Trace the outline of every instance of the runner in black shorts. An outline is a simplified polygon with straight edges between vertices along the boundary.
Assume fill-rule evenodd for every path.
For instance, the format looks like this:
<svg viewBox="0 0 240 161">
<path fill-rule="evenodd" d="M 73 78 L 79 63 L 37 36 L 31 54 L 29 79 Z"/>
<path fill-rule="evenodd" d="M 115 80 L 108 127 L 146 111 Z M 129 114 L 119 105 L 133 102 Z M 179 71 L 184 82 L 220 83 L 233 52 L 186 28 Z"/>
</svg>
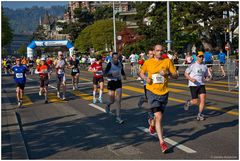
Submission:
<svg viewBox="0 0 240 161">
<path fill-rule="evenodd" d="M 99 83 L 100 88 L 98 101 L 101 103 L 103 102 L 102 98 L 104 87 L 103 71 L 102 62 L 102 57 L 101 55 L 97 55 L 96 58 L 96 62 L 95 62 L 89 67 L 88 71 L 92 72 L 93 74 L 93 103 L 96 103 L 97 102 L 96 98 L 96 94 L 98 87 L 97 87 Z"/>
<path fill-rule="evenodd" d="M 203 65 L 203 60 L 204 56 L 203 52 L 199 51 L 197 57 L 197 61 L 189 66 L 186 70 L 185 72 L 185 76 L 189 81 L 188 86 L 189 86 L 192 98 L 191 100 L 187 100 L 184 106 L 184 109 L 187 110 L 189 109 L 189 106 L 194 105 L 199 105 L 199 111 L 197 116 L 197 120 L 200 121 L 204 120 L 205 119 L 203 114 L 202 113 L 205 105 L 206 95 L 205 82 L 208 81 L 209 81 L 208 74 L 208 69 L 206 65 L 204 63 Z M 198 94 L 200 97 L 200 103 L 198 103 Z"/>
<path fill-rule="evenodd" d="M 122 92 L 122 86 L 121 77 L 122 75 L 125 80 L 126 78 L 122 63 L 119 60 L 119 56 L 116 52 L 112 54 L 112 61 L 108 63 L 104 73 L 105 77 L 106 75 L 108 79 L 108 93 L 110 101 L 107 104 L 106 109 L 106 113 L 109 113 L 110 111 L 110 105 L 114 103 L 115 101 L 115 93 L 116 95 L 117 108 L 116 113 L 116 122 L 118 122 L 120 124 L 124 122 L 121 118 L 120 115 L 121 104 Z"/>
<path fill-rule="evenodd" d="M 72 81 L 73 89 L 74 91 L 77 87 L 78 89 L 79 77 L 79 72 L 80 74 L 79 68 L 79 64 L 80 66 L 79 60 L 76 59 L 76 54 L 73 54 L 72 59 L 71 61 L 70 59 L 70 63 L 69 67 L 71 70 Z"/>
</svg>

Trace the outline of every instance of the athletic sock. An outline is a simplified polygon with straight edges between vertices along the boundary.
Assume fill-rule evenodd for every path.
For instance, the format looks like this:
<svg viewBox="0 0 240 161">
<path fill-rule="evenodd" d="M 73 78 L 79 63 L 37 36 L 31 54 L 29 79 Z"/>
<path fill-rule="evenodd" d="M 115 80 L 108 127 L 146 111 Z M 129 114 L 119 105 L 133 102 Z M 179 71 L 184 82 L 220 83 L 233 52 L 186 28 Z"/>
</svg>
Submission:
<svg viewBox="0 0 240 161">
<path fill-rule="evenodd" d="M 93 97 L 95 100 L 96 93 L 97 92 L 93 91 Z"/>
<path fill-rule="evenodd" d="M 100 90 L 99 93 L 99 98 L 102 98 L 103 90 Z"/>
</svg>

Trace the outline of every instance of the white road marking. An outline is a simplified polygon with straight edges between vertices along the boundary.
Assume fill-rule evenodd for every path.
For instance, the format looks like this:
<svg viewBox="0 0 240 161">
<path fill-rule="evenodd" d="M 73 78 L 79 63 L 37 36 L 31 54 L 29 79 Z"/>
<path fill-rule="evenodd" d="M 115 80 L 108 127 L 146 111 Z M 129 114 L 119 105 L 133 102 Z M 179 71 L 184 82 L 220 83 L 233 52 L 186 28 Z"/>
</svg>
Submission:
<svg viewBox="0 0 240 161">
<path fill-rule="evenodd" d="M 196 151 L 190 148 L 178 143 L 179 142 L 175 142 L 174 140 L 168 138 L 164 138 L 164 141 L 174 146 L 183 151 L 187 153 L 196 153 Z M 149 130 L 147 128 L 143 127 L 137 127 L 138 129 L 146 133 L 149 133 Z M 156 133 L 155 135 L 152 136 L 157 137 Z"/>
<path fill-rule="evenodd" d="M 99 106 L 95 104 L 91 103 L 92 104 L 88 104 L 91 106 L 105 113 L 106 113 L 106 110 Z M 109 112 L 109 114 L 114 115 L 112 112 Z"/>
</svg>

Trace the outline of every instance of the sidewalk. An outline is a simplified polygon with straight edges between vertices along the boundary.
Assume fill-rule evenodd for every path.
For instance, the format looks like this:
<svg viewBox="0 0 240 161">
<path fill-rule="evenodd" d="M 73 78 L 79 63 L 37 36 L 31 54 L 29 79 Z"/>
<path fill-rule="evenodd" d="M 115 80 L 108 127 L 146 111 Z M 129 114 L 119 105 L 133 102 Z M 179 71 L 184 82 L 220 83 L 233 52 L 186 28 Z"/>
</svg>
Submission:
<svg viewBox="0 0 240 161">
<path fill-rule="evenodd" d="M 18 123 L 16 109 L 14 106 L 12 106 L 6 94 L 2 91 L 2 105 L 1 103 L 2 111 L 2 137 L 2 146 L 1 144 L 2 150 L 2 154 L 1 159 L 29 159 L 28 156 L 27 151 L 20 128 Z M 6 103 L 3 104 L 3 101 L 4 102 Z"/>
</svg>

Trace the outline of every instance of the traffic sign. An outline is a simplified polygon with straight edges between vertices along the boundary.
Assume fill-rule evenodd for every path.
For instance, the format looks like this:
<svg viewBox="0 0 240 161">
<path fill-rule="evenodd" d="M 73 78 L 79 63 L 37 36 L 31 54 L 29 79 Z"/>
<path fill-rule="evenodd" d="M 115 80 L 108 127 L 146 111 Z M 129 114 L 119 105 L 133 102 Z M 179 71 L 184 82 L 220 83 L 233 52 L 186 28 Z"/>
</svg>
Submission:
<svg viewBox="0 0 240 161">
<path fill-rule="evenodd" d="M 165 40 L 166 43 L 172 43 L 172 41 L 170 40 Z"/>
</svg>

